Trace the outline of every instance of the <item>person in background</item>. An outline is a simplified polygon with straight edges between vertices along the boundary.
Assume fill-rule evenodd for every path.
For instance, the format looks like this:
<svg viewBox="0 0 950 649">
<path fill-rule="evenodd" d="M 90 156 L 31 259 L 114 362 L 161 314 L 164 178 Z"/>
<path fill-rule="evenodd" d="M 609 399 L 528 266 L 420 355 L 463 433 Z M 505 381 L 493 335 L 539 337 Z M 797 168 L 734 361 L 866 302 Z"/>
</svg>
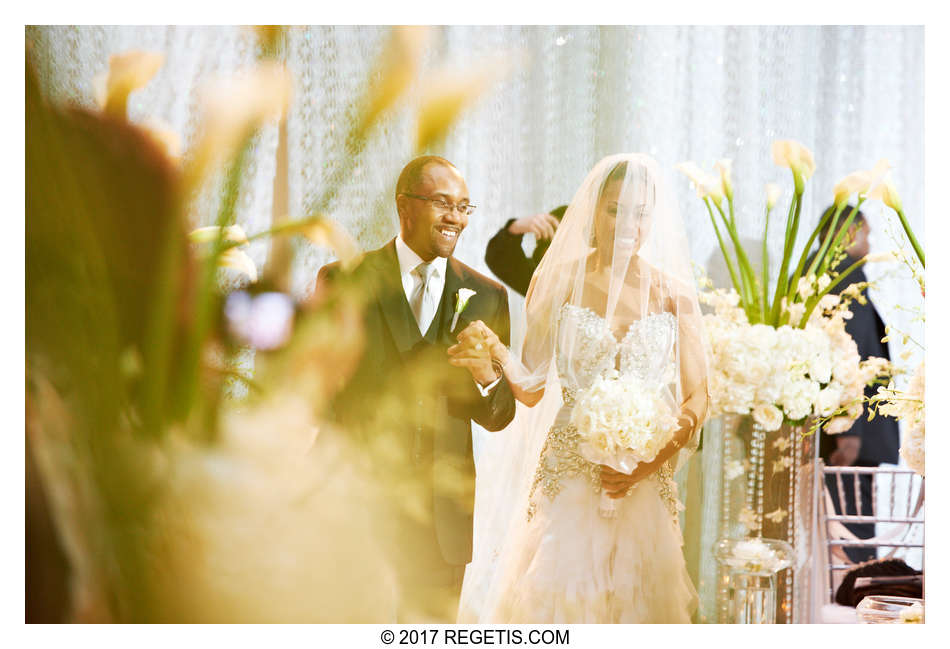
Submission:
<svg viewBox="0 0 950 649">
<path fill-rule="evenodd" d="M 827 466 L 878 466 L 883 463 L 897 464 L 900 441 L 898 422 L 891 417 L 877 416 L 871 421 L 864 412 L 849 430 L 835 435 L 822 434 L 820 441 L 820 455 Z M 846 330 L 855 341 L 862 361 L 871 357 L 890 358 L 887 343 L 881 342 L 885 335 L 885 325 L 868 296 L 864 304 L 853 301 L 850 307 L 854 317 L 846 321 Z M 838 274 L 869 252 L 869 225 L 863 214 L 858 211 L 844 239 L 851 242 L 846 251 L 846 255 L 834 270 Z M 859 479 L 862 515 L 872 515 L 872 479 L 870 475 L 861 475 Z M 843 480 L 846 514 L 857 513 L 853 480 Z M 852 284 L 867 282 L 863 268 L 859 267 L 832 291 L 837 294 Z M 846 552 L 853 561 L 859 562 L 875 558 L 875 548 L 847 548 Z M 853 523 L 846 526 L 859 538 L 871 538 L 874 534 L 874 523 Z M 840 502 L 836 483 L 832 476 L 827 476 L 827 485 L 836 506 L 840 509 Z M 866 396 L 872 396 L 877 388 L 866 388 Z M 850 215 L 852 207 L 847 205 L 841 215 Z M 833 205 L 824 213 L 834 210 Z"/>
<path fill-rule="evenodd" d="M 516 219 L 510 219 L 489 242 L 486 251 L 485 261 L 494 274 L 514 290 L 523 296 L 527 293 L 531 278 L 546 251 L 562 217 L 568 205 L 561 205 L 546 213 L 542 213 Z M 537 242 L 536 248 L 530 257 L 526 255 L 522 247 L 523 236 L 529 232 L 535 235 Z"/>
</svg>

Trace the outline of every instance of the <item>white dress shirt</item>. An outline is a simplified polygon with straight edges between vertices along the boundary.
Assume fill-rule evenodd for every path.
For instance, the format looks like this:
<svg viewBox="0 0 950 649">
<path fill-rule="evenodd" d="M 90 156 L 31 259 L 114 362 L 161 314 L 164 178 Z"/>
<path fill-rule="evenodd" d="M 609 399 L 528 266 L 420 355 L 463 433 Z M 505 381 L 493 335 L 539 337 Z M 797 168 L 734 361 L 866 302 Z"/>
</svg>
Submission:
<svg viewBox="0 0 950 649">
<path fill-rule="evenodd" d="M 413 294 L 422 280 L 412 272 L 416 267 L 425 262 L 402 240 L 401 235 L 396 235 L 395 244 L 400 271 L 401 280 L 407 302 L 411 304 Z M 444 291 L 447 262 L 447 258 L 437 256 L 431 263 L 433 272 L 429 280 L 428 292 L 435 297 L 435 307 L 428 322 L 419 323 L 420 333 L 424 336 L 438 309 L 438 305 Z M 483 397 L 488 395 L 493 388 L 499 383 L 501 376 L 487 386 L 483 387 L 475 380 L 476 386 Z"/>
</svg>

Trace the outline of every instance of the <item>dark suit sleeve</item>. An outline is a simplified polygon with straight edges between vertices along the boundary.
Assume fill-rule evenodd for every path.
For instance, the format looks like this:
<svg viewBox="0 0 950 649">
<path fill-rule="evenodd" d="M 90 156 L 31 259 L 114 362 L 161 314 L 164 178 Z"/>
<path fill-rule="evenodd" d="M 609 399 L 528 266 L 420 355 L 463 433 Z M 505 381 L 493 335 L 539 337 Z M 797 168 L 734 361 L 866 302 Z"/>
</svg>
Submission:
<svg viewBox="0 0 950 649">
<path fill-rule="evenodd" d="M 522 295 L 526 294 L 532 276 L 536 268 L 534 261 L 525 255 L 522 246 L 523 235 L 515 235 L 509 232 L 508 228 L 515 219 L 511 219 L 505 225 L 489 242 L 486 251 L 485 262 L 495 275 L 513 289 Z"/>
<path fill-rule="evenodd" d="M 487 397 L 479 397 L 472 419 L 487 430 L 495 432 L 502 429 L 510 423 L 515 413 L 515 400 L 507 379 L 503 376 Z M 507 292 L 502 289 L 497 291 L 498 299 L 498 306 L 491 322 L 486 323 L 496 334 L 506 346 L 510 344 L 510 321 L 508 307 Z"/>
</svg>

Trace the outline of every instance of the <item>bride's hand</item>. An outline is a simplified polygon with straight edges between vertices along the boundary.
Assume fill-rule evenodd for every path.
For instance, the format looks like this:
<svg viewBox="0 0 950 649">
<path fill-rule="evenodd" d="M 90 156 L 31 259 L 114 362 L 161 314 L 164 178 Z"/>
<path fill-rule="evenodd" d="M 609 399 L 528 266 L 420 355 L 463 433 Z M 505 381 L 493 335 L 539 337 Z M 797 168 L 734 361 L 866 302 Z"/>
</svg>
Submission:
<svg viewBox="0 0 950 649">
<path fill-rule="evenodd" d="M 476 320 L 463 330 L 457 337 L 458 341 L 463 345 L 470 341 L 475 340 L 485 346 L 491 355 L 492 361 L 503 367 L 509 362 L 509 352 L 507 347 L 503 344 L 495 333 L 481 320 Z"/>
<path fill-rule="evenodd" d="M 649 465 L 641 463 L 634 470 L 631 474 L 625 474 L 617 471 L 606 465 L 601 465 L 601 478 L 602 486 L 608 496 L 615 499 L 624 497 L 632 486 L 649 475 L 655 469 Z"/>
</svg>

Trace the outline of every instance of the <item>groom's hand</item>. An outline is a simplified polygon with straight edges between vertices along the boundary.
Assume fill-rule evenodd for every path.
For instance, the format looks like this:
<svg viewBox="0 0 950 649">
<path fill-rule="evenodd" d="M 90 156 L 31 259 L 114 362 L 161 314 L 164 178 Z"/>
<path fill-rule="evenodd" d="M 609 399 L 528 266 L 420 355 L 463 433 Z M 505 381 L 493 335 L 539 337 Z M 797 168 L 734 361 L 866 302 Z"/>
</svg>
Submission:
<svg viewBox="0 0 950 649">
<path fill-rule="evenodd" d="M 493 343 L 486 334 L 486 330 L 497 342 L 497 337 L 480 321 L 475 321 L 457 335 L 458 343 L 447 350 L 450 357 L 448 362 L 454 366 L 467 368 L 475 381 L 484 387 L 501 377 L 500 364 L 493 362 L 491 350 Z"/>
</svg>

